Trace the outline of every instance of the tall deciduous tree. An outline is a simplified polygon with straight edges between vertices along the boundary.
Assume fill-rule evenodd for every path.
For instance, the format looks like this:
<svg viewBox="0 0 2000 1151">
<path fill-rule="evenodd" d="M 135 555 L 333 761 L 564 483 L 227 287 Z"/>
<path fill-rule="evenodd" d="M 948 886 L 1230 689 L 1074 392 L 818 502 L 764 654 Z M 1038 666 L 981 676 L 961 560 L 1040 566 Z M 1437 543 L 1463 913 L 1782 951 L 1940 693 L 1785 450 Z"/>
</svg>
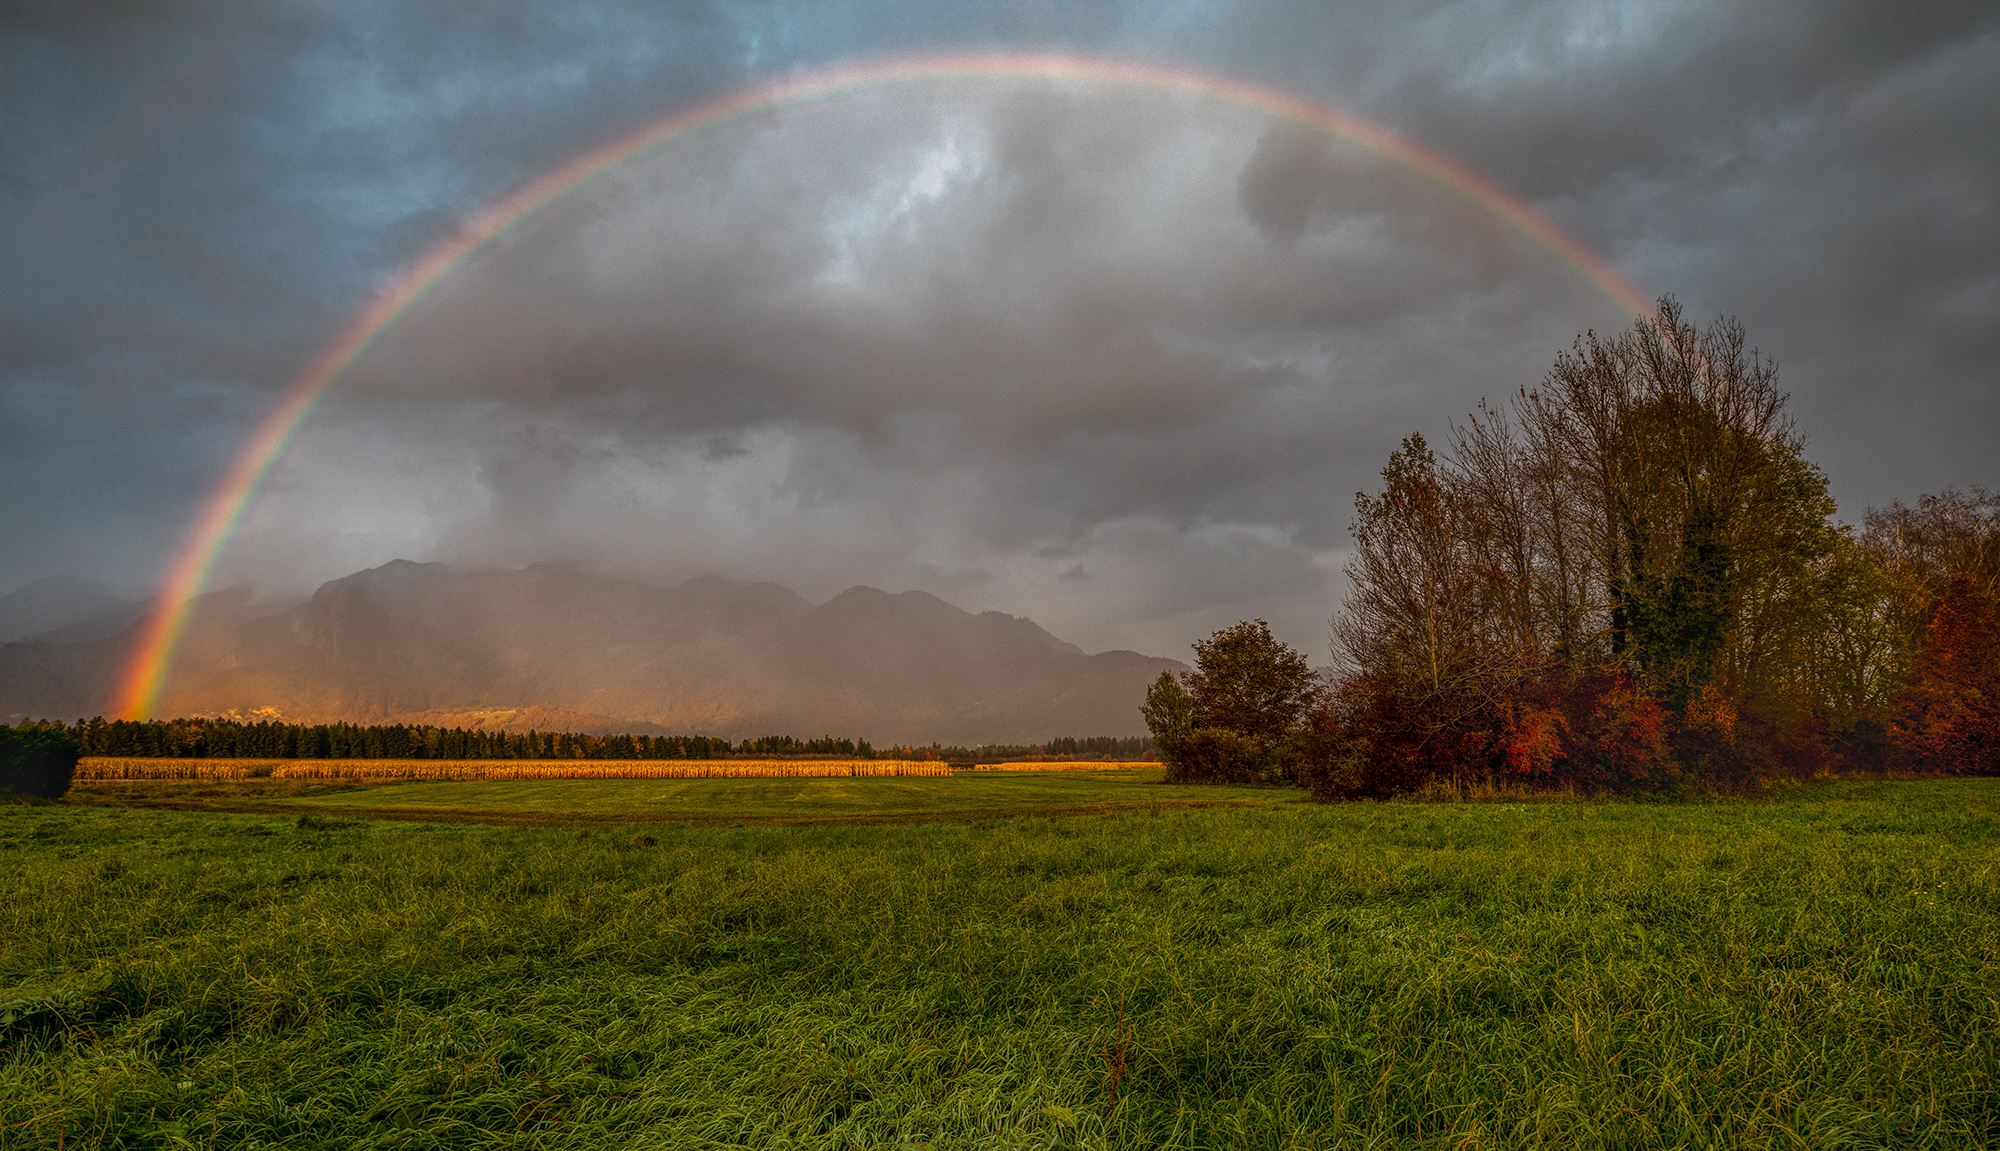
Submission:
<svg viewBox="0 0 2000 1151">
<path fill-rule="evenodd" d="M 1172 780 L 1188 782 L 1224 781 L 1245 782 L 1290 779 L 1303 716 L 1314 701 L 1318 681 L 1305 656 L 1274 637 L 1264 619 L 1238 623 L 1194 644 L 1195 666 L 1182 683 L 1166 672 L 1152 685 L 1142 710 Z"/>
<path fill-rule="evenodd" d="M 1880 698 L 1878 585 L 1851 537 L 1834 525 L 1825 476 L 1804 458 L 1771 362 L 1748 348 L 1741 326 L 1726 318 L 1698 328 L 1666 297 L 1655 314 L 1610 339 L 1587 333 L 1557 359 L 1543 383 L 1498 410 L 1483 404 L 1454 430 L 1443 459 L 1413 435 L 1391 457 L 1379 493 L 1357 495 L 1350 594 L 1332 626 L 1337 650 L 1372 703 L 1348 691 L 1338 698 L 1349 727 L 1386 731 L 1394 714 L 1405 744 L 1384 753 L 1383 771 L 1407 778 L 1413 756 L 1435 773 L 1564 772 L 1598 781 L 1664 781 L 1678 774 L 1658 759 L 1659 739 L 1673 733 L 1690 759 L 1721 775 L 1756 769 L 1741 756 L 1762 745 L 1736 732 L 1825 727 L 1820 717 L 1839 699 Z M 1610 707 L 1624 717 L 1614 739 L 1598 713 Z M 1353 759 L 1354 740 L 1320 741 Z"/>
<path fill-rule="evenodd" d="M 1198 726 L 1224 729 L 1242 735 L 1271 740 L 1286 738 L 1312 701 L 1316 680 L 1306 656 L 1273 637 L 1266 621 L 1259 619 L 1227 627 L 1194 644 L 1195 668 L 1186 681 Z"/>
<path fill-rule="evenodd" d="M 1786 415 L 1775 364 L 1748 350 L 1741 325 L 1723 318 L 1700 330 L 1685 321 L 1676 302 L 1665 297 L 1654 316 L 1609 341 L 1588 334 L 1556 361 L 1542 387 L 1521 397 L 1516 409 L 1566 490 L 1564 503 L 1585 513 L 1593 589 L 1602 604 L 1601 654 L 1639 673 L 1676 708 L 1723 669 L 1744 597 L 1746 575 L 1786 545 L 1779 532 L 1798 520 L 1787 505 L 1812 496 L 1798 487 L 1801 446 Z"/>
<path fill-rule="evenodd" d="M 59 797 L 69 790 L 82 749 L 67 734 L 61 725 L 25 723 L 16 728 L 0 724 L 0 794 L 14 793 L 45 798 Z"/>
<path fill-rule="evenodd" d="M 1163 761 L 1172 771 L 1195 727 L 1195 711 L 1193 699 L 1172 672 L 1163 672 L 1149 688 L 1141 712 Z"/>
</svg>

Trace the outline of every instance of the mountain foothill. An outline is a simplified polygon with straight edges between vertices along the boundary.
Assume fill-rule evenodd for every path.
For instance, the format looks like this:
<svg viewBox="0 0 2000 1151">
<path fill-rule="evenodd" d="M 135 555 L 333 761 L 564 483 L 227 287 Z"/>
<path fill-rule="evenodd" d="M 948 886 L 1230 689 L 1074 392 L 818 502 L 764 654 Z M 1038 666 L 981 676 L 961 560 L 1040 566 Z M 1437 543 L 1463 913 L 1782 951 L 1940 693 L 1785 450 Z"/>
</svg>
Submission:
<svg viewBox="0 0 2000 1151">
<path fill-rule="evenodd" d="M 1123 650 L 1087 654 L 1028 620 L 997 612 L 971 613 L 919 590 L 892 593 L 858 585 L 818 605 L 779 585 L 701 577 L 668 590 L 549 563 L 513 570 L 474 570 L 400 560 L 325 583 L 305 602 L 274 609 L 237 590 L 211 593 L 198 600 L 155 713 L 280 718 L 296 722 L 412 723 L 650 734 L 699 733 L 736 738 L 779 733 L 852 733 L 880 743 L 993 743 L 1041 740 L 1060 732 L 1138 734 L 1145 729 L 1138 709 L 1149 682 L 1182 663 Z M 16 614 L 58 627 L 0 645 L 0 717 L 72 717 L 108 713 L 143 620 L 137 608 L 85 589 L 41 587 Z"/>
</svg>

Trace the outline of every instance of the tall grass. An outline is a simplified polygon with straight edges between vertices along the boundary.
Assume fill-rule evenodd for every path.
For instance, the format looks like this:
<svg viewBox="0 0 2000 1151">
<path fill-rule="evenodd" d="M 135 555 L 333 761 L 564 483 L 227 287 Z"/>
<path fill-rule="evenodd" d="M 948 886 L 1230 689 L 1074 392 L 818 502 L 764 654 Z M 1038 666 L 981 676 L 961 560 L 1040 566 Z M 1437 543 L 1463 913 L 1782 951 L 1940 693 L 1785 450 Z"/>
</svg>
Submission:
<svg viewBox="0 0 2000 1151">
<path fill-rule="evenodd" d="M 74 778 L 79 782 L 200 780 L 221 781 L 261 778 L 304 780 L 494 780 L 889 777 L 950 775 L 949 764 L 933 761 L 838 759 L 794 760 L 534 760 L 192 759 L 93 757 L 81 760 Z"/>
<path fill-rule="evenodd" d="M 236 816 L 61 806 L 0 806 L 0 1145 L 79 1147 L 486 1147 L 1643 1148 L 1994 1147 L 2000 1135 L 2000 780 L 1826 786 L 1778 801 L 1668 805 L 1471 803 L 1264 807 L 1117 817 L 860 827 L 507 828 Z"/>
</svg>

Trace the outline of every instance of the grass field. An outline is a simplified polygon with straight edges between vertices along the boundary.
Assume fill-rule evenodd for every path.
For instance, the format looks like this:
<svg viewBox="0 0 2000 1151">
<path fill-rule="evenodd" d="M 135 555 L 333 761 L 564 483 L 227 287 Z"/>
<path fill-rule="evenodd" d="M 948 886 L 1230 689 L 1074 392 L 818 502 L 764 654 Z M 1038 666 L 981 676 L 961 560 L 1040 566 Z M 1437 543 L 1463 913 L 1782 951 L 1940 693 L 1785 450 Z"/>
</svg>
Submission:
<svg viewBox="0 0 2000 1151">
<path fill-rule="evenodd" d="M 282 816 L 73 804 L 0 807 L 0 1146 L 207 1147 L 1984 1147 L 2000 1137 L 2000 780 L 1829 785 L 1784 798 L 1722 804 L 1263 804 L 1181 811 L 1156 802 L 1107 815 L 886 824 L 504 826 L 353 819 L 378 803 L 627 811 L 662 799 L 716 816 L 779 807 L 786 781 L 624 783 L 411 784 L 230 799 L 311 806 Z M 922 814 L 907 786 L 994 786 L 1037 808 L 1051 785 L 1168 789 L 1119 777 L 982 773 L 938 780 L 809 781 L 853 788 L 855 810 Z"/>
</svg>

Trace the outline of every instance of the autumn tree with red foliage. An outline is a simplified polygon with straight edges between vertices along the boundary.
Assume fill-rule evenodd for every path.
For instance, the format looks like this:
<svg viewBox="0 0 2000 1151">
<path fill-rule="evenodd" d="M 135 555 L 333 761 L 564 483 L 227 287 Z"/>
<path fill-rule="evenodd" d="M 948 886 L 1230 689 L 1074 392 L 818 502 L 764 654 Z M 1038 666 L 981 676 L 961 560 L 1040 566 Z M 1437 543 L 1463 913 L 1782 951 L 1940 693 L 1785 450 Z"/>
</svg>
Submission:
<svg viewBox="0 0 2000 1151">
<path fill-rule="evenodd" d="M 1952 580 L 1928 623 L 1905 685 L 1897 697 L 1890 726 L 1899 749 L 1898 762 L 1908 770 L 1953 775 L 2000 775 L 2000 619 L 1996 619 L 1995 598 L 1972 574 L 1960 574 Z"/>
</svg>

